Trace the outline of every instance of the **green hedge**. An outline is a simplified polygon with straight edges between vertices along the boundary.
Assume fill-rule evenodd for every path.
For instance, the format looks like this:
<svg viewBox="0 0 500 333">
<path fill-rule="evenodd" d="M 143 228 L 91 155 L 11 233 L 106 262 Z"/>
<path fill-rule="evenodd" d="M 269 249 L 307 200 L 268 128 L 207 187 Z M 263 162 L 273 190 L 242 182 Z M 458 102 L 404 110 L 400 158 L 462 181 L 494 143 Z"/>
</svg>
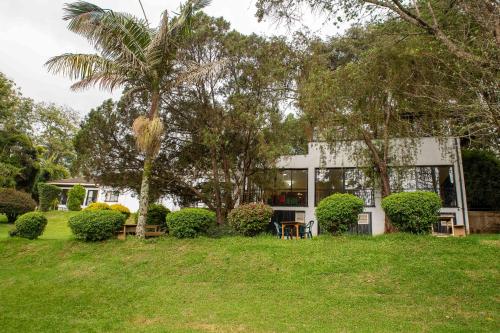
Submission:
<svg viewBox="0 0 500 333">
<path fill-rule="evenodd" d="M 114 204 L 110 205 L 110 210 L 115 211 L 117 211 L 125 215 L 127 220 L 130 217 L 131 213 L 129 209 L 125 206 L 121 204 Z"/>
<path fill-rule="evenodd" d="M 18 215 L 19 215 L 35 210 L 37 204 L 28 193 L 20 191 L 10 188 L 4 188 L 0 190 L 0 213 L 6 214 L 9 223 L 14 223 Z"/>
<path fill-rule="evenodd" d="M 68 208 L 68 210 L 74 211 L 78 211 L 82 210 L 83 201 L 85 200 L 85 188 L 81 185 L 74 185 L 68 192 L 68 200 L 66 204 Z"/>
<path fill-rule="evenodd" d="M 391 223 L 400 231 L 418 234 L 425 234 L 431 232 L 432 224 L 438 221 L 439 213 L 441 206 L 441 199 L 436 193 L 432 192 L 416 191 L 418 192 L 406 192 L 391 194 L 382 200 L 382 206 Z"/>
<path fill-rule="evenodd" d="M 83 210 L 86 211 L 96 211 L 105 210 L 109 210 L 111 209 L 109 205 L 106 203 L 99 202 L 95 202 L 90 204 Z"/>
<path fill-rule="evenodd" d="M 76 238 L 85 241 L 99 241 L 108 239 L 114 236 L 115 233 L 121 229 L 126 220 L 125 215 L 117 211 L 105 210 L 93 210 L 89 211 L 83 211 L 74 216 L 69 219 L 68 224 Z"/>
<path fill-rule="evenodd" d="M 170 234 L 178 238 L 193 238 L 203 234 L 206 234 L 210 227 L 216 223 L 216 217 L 215 213 L 206 209 L 198 208 L 185 208 L 178 211 L 168 214 L 166 218 L 167 224 Z"/>
<path fill-rule="evenodd" d="M 61 189 L 55 185 L 43 183 L 38 183 L 38 194 L 39 198 L 40 210 L 45 212 L 54 209 L 54 202 L 59 199 L 61 193 Z"/>
<path fill-rule="evenodd" d="M 233 209 L 228 215 L 228 222 L 234 230 L 246 236 L 254 236 L 265 231 L 270 222 L 273 212 L 272 208 L 267 205 L 259 203 L 252 203 L 250 204 L 241 205 L 238 207 Z"/>
<path fill-rule="evenodd" d="M 19 216 L 15 222 L 15 235 L 25 238 L 31 239 L 35 239 L 42 235 L 48 222 L 46 217 L 42 213 L 38 212 L 30 212 Z"/>
<path fill-rule="evenodd" d="M 321 229 L 332 234 L 341 234 L 347 232 L 350 226 L 358 222 L 358 215 L 363 212 L 364 203 L 363 200 L 356 196 L 351 194 L 346 194 L 336 193 L 321 200 L 318 204 L 316 210 L 316 216 Z"/>
</svg>

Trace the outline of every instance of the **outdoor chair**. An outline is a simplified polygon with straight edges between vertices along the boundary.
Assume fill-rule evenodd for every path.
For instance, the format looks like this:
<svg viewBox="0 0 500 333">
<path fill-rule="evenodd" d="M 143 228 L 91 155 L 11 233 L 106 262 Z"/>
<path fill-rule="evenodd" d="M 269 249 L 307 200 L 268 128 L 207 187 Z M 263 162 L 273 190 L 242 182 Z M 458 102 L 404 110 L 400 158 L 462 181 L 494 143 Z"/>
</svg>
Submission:
<svg viewBox="0 0 500 333">
<path fill-rule="evenodd" d="M 312 238 L 312 228 L 314 224 L 314 222 L 315 221 L 311 220 L 305 226 L 301 226 L 299 231 L 300 233 L 300 237 L 303 238 Z"/>
<path fill-rule="evenodd" d="M 281 225 L 276 222 L 273 222 L 276 229 L 277 235 L 278 238 L 281 239 L 283 235 L 282 234 L 282 230 Z M 288 240 L 291 236 L 290 235 L 289 227 L 287 226 L 284 228 L 285 236 Z"/>
</svg>

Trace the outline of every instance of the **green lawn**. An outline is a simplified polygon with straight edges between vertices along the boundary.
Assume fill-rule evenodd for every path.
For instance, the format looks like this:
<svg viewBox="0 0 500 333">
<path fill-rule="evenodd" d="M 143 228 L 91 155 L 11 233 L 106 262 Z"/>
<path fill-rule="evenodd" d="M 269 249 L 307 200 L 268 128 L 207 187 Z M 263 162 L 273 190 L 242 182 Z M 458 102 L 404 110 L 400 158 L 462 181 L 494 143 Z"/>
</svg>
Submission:
<svg viewBox="0 0 500 333">
<path fill-rule="evenodd" d="M 464 239 L 390 235 L 379 237 L 320 237 L 313 240 L 283 241 L 269 237 L 180 240 L 169 238 L 141 242 L 133 239 L 87 244 L 72 240 L 66 226 L 66 213 L 49 213 L 50 222 L 43 238 L 35 241 L 6 238 L 7 226 L 0 223 L 0 331 L 5 332 L 51 332 L 55 331 L 92 332 L 152 331 L 157 332 L 406 332 L 436 331 L 441 332 L 499 332 L 500 316 L 500 236 L 468 237 Z"/>
</svg>

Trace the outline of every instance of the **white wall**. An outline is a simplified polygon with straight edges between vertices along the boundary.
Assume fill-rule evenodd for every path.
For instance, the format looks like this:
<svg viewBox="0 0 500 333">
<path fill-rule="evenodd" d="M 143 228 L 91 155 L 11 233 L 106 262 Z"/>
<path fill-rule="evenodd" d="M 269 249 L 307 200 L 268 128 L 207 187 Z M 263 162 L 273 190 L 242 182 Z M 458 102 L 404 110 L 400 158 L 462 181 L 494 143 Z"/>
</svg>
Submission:
<svg viewBox="0 0 500 333">
<path fill-rule="evenodd" d="M 119 190 L 118 202 L 109 202 L 105 201 L 105 195 L 107 191 L 113 191 L 113 187 L 100 186 L 99 191 L 98 202 L 104 202 L 110 204 L 118 203 L 125 206 L 132 212 L 137 212 L 139 208 L 139 197 L 134 191 L 128 190 Z M 180 209 L 175 204 L 170 198 L 160 198 L 159 202 L 172 211 Z"/>
<path fill-rule="evenodd" d="M 348 149 L 340 147 L 331 151 L 327 144 L 319 143 L 310 143 L 308 147 L 308 155 L 285 156 L 278 161 L 277 168 L 308 169 L 308 207 L 286 207 L 276 206 L 272 209 L 290 211 L 306 211 L 306 221 L 312 220 L 316 221 L 314 204 L 315 182 L 315 168 L 324 168 L 357 167 L 356 161 L 352 159 Z M 465 186 L 463 178 L 463 170 L 461 160 L 459 141 L 451 137 L 443 141 L 433 138 L 421 138 L 412 163 L 417 166 L 426 166 L 453 165 L 458 208 L 443 208 L 442 213 L 455 213 L 458 225 L 465 225 L 468 231 L 467 210 L 465 195 Z M 365 207 L 365 212 L 372 212 L 372 233 L 376 235 L 384 233 L 385 214 L 381 206 L 381 191 L 375 190 L 375 207 Z M 405 149 L 405 145 L 397 140 L 392 140 L 394 149 Z M 360 142 L 350 142 L 351 149 L 363 144 Z M 317 222 L 314 227 L 317 234 Z"/>
</svg>

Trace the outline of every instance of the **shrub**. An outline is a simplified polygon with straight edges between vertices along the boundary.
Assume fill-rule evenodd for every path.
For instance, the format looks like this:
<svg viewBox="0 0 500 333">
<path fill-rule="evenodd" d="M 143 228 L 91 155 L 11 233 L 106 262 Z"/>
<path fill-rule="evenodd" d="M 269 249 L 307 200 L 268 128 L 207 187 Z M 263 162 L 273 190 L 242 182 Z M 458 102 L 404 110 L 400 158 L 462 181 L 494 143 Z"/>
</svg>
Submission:
<svg viewBox="0 0 500 333">
<path fill-rule="evenodd" d="M 199 235 L 207 233 L 208 229 L 215 223 L 216 219 L 215 213 L 206 209 L 200 208 L 185 208 L 167 215 L 166 219 L 169 230 L 172 235 L 178 238 L 193 238 Z"/>
<path fill-rule="evenodd" d="M 6 214 L 9 223 L 14 223 L 18 215 L 19 215 L 35 210 L 36 206 L 36 203 L 31 197 L 28 193 L 9 188 L 0 189 L 0 213 Z"/>
<path fill-rule="evenodd" d="M 121 229 L 126 220 L 125 215 L 117 211 L 105 210 L 91 210 L 87 211 L 83 211 L 76 215 L 70 218 L 68 222 L 69 226 L 76 238 L 86 241 L 99 241 L 111 238 L 115 233 Z"/>
<path fill-rule="evenodd" d="M 38 212 L 30 212 L 19 216 L 15 222 L 15 235 L 25 238 L 31 239 L 35 239 L 42 235 L 44 231 L 47 224 L 47 219 L 42 213 Z"/>
<path fill-rule="evenodd" d="M 428 192 L 419 191 L 415 192 L 406 192 L 391 194 L 382 200 L 382 206 L 391 223 L 401 231 L 419 234 L 430 233 L 432 224 L 438 221 L 439 211 L 441 207 L 441 201 L 439 196 L 433 192 Z"/>
<path fill-rule="evenodd" d="M 337 193 L 323 199 L 318 203 L 315 214 L 321 229 L 333 234 L 341 234 L 347 231 L 351 225 L 357 223 L 358 219 L 358 215 L 362 213 L 364 205 L 363 200 L 351 194 L 345 194 Z"/>
<path fill-rule="evenodd" d="M 84 201 L 85 197 L 85 188 L 81 185 L 75 185 L 68 191 L 67 206 L 68 210 L 73 211 L 80 211 Z"/>
<path fill-rule="evenodd" d="M 54 203 L 59 197 L 61 193 L 61 189 L 55 185 L 43 183 L 38 183 L 38 192 L 40 207 L 40 211 L 48 211 L 54 207 Z"/>
<path fill-rule="evenodd" d="M 109 210 L 111 209 L 109 205 L 105 203 L 99 202 L 95 202 L 90 204 L 83 210 L 86 211 L 94 211 L 105 210 Z"/>
<path fill-rule="evenodd" d="M 160 229 L 164 230 L 167 229 L 166 218 L 166 217 L 170 212 L 170 210 L 161 204 L 150 204 L 148 207 L 146 222 L 147 225 L 159 225 Z M 139 215 L 137 214 L 136 213 L 135 218 L 136 223 Z"/>
<path fill-rule="evenodd" d="M 249 204 L 245 204 L 233 209 L 228 216 L 228 221 L 232 228 L 238 232 L 246 236 L 254 236 L 264 231 L 268 226 L 273 213 L 273 211 L 271 207 L 267 205 L 259 203 L 253 203 Z"/>
<path fill-rule="evenodd" d="M 110 206 L 110 210 L 115 211 L 117 211 L 125 215 L 126 219 L 127 219 L 130 217 L 131 213 L 129 209 L 125 206 L 120 204 L 113 204 Z"/>
</svg>

